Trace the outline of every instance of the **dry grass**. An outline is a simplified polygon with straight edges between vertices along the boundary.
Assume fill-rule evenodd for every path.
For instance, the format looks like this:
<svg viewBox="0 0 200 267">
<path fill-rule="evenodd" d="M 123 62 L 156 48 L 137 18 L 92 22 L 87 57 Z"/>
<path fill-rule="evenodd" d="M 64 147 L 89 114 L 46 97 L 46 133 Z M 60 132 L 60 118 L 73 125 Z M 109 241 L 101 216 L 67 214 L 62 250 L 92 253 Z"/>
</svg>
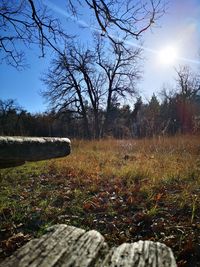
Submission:
<svg viewBox="0 0 200 267">
<path fill-rule="evenodd" d="M 98 141 L 92 141 L 72 140 L 72 154 L 66 158 L 35 163 L 28 163 L 20 167 L 1 170 L 0 175 L 1 185 L 0 209 L 2 249 L 5 256 L 32 237 L 42 233 L 47 226 L 57 223 L 65 223 L 88 229 L 96 229 L 102 233 L 109 244 L 119 244 L 123 242 L 132 242 L 141 239 L 148 239 L 163 242 L 173 249 L 179 266 L 194 266 L 200 262 L 200 226 L 199 222 L 200 214 L 199 204 L 200 192 L 200 136 L 179 136 L 170 138 L 159 138 L 136 140 L 115 140 L 111 139 Z M 20 242 L 18 236 L 21 232 Z"/>
</svg>

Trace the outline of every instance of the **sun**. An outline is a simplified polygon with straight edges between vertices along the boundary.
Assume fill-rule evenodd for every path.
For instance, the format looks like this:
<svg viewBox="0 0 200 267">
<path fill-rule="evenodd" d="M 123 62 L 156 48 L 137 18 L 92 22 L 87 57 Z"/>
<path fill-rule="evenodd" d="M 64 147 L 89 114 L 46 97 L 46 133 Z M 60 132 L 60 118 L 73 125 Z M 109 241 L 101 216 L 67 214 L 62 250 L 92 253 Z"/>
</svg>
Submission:
<svg viewBox="0 0 200 267">
<path fill-rule="evenodd" d="M 178 51 L 176 47 L 171 45 L 169 46 L 167 46 L 162 49 L 158 52 L 158 58 L 160 63 L 164 65 L 173 65 L 175 63 L 178 56 Z"/>
</svg>

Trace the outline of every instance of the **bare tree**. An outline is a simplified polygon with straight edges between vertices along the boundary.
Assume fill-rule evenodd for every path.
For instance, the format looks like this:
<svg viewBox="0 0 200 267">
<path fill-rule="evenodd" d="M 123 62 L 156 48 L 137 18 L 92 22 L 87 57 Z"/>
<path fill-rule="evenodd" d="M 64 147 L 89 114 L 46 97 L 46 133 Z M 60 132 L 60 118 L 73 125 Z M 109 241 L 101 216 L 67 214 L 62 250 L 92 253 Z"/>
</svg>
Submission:
<svg viewBox="0 0 200 267">
<path fill-rule="evenodd" d="M 81 48 L 80 44 L 77 48 L 77 46 L 73 46 L 69 53 L 74 65 L 76 66 L 76 70 L 80 73 L 79 74 L 82 78 L 81 85 L 84 96 L 88 101 L 89 105 L 92 109 L 94 120 L 94 137 L 99 139 L 100 131 L 99 112 L 101 107 L 103 103 L 102 98 L 105 93 L 104 87 L 103 85 L 105 84 L 106 80 L 105 81 L 105 76 L 102 72 L 97 69 L 96 60 L 97 59 L 95 51 L 94 51 L 87 49 Z"/>
<path fill-rule="evenodd" d="M 96 47 L 96 53 L 98 57 L 97 63 L 101 69 L 102 69 L 106 76 L 106 109 L 104 127 L 105 133 L 108 129 L 110 118 L 110 113 L 112 106 L 113 101 L 118 101 L 135 96 L 137 91 L 136 87 L 136 83 L 141 77 L 141 70 L 139 64 L 141 57 L 141 49 L 134 49 L 130 47 L 126 49 L 119 44 L 113 43 L 110 48 L 106 48 L 106 54 L 105 51 L 105 45 L 99 40 Z"/>
<path fill-rule="evenodd" d="M 165 10 L 165 4 L 163 0 L 150 0 L 146 1 L 142 0 L 141 1 L 129 0 L 84 0 L 82 1 L 78 0 L 74 1 L 68 0 L 68 6 L 71 11 L 73 15 L 78 16 L 78 6 L 80 5 L 89 7 L 93 14 L 95 18 L 100 31 L 102 35 L 107 37 L 114 43 L 122 43 L 117 39 L 123 40 L 129 37 L 133 37 L 138 38 L 142 33 L 148 29 L 164 14 Z"/>
<path fill-rule="evenodd" d="M 177 93 L 181 95 L 183 98 L 188 99 L 189 99 L 197 95 L 200 91 L 200 75 L 198 75 L 193 72 L 192 71 L 189 66 L 185 65 L 183 66 L 179 66 L 179 68 L 177 69 L 175 69 L 177 76 L 176 80 L 177 84 L 177 88 L 178 92 Z"/>
<path fill-rule="evenodd" d="M 6 61 L 6 63 L 18 68 L 23 68 L 25 65 L 25 56 L 22 45 L 28 47 L 32 44 L 38 45 L 41 50 L 41 56 L 43 57 L 45 54 L 45 47 L 47 46 L 53 48 L 56 52 L 60 53 L 59 45 L 58 45 L 62 38 L 67 38 L 68 36 L 61 28 L 59 20 L 52 17 L 47 8 L 38 1 L 28 0 L 11 0 L 7 1 L 5 0 L 1 0 L 0 5 L 0 26 L 1 30 L 0 39 L 0 45 L 1 61 Z"/>
<path fill-rule="evenodd" d="M 16 100 L 12 99 L 2 100 L 0 98 L 0 115 L 3 116 L 8 112 L 14 110 L 17 112 L 22 110 L 22 108 L 17 104 Z"/>
<path fill-rule="evenodd" d="M 95 67 L 95 53 L 74 43 L 68 44 L 64 55 L 53 61 L 51 65 L 54 66 L 49 71 L 49 72 L 43 80 L 48 87 L 44 93 L 43 91 L 43 96 L 49 101 L 50 107 L 56 111 L 62 111 L 69 110 L 77 114 L 83 118 L 86 137 L 91 137 L 91 133 L 89 129 L 88 114 L 87 112 L 89 107 L 91 107 L 94 115 L 94 137 L 97 138 L 100 132 L 99 123 L 99 111 L 103 92 L 102 87 L 104 80 L 102 73 L 97 71 Z"/>
<path fill-rule="evenodd" d="M 176 69 L 177 76 L 176 80 L 177 84 L 177 91 L 176 95 L 177 109 L 178 115 L 181 125 L 181 131 L 184 133 L 192 132 L 194 125 L 194 119 L 196 114 L 195 114 L 197 110 L 196 105 L 196 101 L 198 96 L 200 92 L 200 77 L 199 75 L 194 73 L 189 66 L 180 66 L 179 69 Z"/>
<path fill-rule="evenodd" d="M 9 134 L 15 130 L 19 121 L 16 115 L 23 111 L 22 107 L 20 107 L 16 100 L 12 99 L 2 100 L 0 98 L 0 134 L 4 135 L 5 134 Z"/>
<path fill-rule="evenodd" d="M 163 89 L 160 95 L 162 96 L 161 113 L 162 129 L 163 129 L 161 133 L 168 133 L 173 134 L 177 132 L 187 133 L 192 132 L 195 127 L 195 120 L 199 113 L 199 105 L 200 83 L 200 76 L 192 71 L 192 70 L 189 66 L 183 65 L 175 69 L 176 73 L 175 82 L 176 80 L 176 85 L 173 89 L 169 87 L 167 91 L 166 85 Z"/>
<path fill-rule="evenodd" d="M 92 136 L 89 130 L 88 112 L 88 108 L 92 111 L 93 117 L 93 127 L 94 133 L 93 137 L 98 138 L 100 135 L 101 129 L 100 114 L 102 110 L 105 110 L 104 131 L 107 131 L 107 127 L 109 123 L 111 109 L 114 102 L 135 95 L 136 91 L 136 82 L 140 77 L 141 72 L 138 65 L 141 49 L 131 49 L 128 51 L 121 46 L 116 44 L 109 45 L 108 42 L 106 46 L 102 43 L 101 38 L 96 40 L 96 45 L 93 51 L 73 43 L 67 44 L 64 56 L 61 56 L 52 62 L 52 68 L 43 80 L 47 86 L 47 90 L 43 94 L 53 109 L 58 111 L 66 109 L 70 110 L 83 117 L 85 130 L 88 136 Z"/>
</svg>

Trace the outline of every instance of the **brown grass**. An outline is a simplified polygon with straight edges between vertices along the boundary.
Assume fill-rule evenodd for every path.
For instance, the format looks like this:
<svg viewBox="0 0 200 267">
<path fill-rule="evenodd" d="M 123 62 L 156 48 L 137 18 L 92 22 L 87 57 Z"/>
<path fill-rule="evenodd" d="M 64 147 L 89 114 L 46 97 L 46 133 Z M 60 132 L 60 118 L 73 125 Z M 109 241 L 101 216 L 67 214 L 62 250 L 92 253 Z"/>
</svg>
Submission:
<svg viewBox="0 0 200 267">
<path fill-rule="evenodd" d="M 1 236 L 3 252 L 2 256 L 7 255 L 32 237 L 42 234 L 48 226 L 57 223 L 64 223 L 88 229 L 96 229 L 104 235 L 108 243 L 112 245 L 124 242 L 132 242 L 142 239 L 148 239 L 163 242 L 173 249 L 179 266 L 194 266 L 200 262 L 200 226 L 199 221 L 200 211 L 199 207 L 200 191 L 200 136 L 178 136 L 169 138 L 164 137 L 138 140 L 115 140 L 111 139 L 98 141 L 92 141 L 72 140 L 72 154 L 65 158 L 35 163 L 28 163 L 20 167 L 1 170 L 0 174 L 1 184 L 0 210 L 1 230 Z M 19 233 L 22 235 L 19 243 Z"/>
</svg>

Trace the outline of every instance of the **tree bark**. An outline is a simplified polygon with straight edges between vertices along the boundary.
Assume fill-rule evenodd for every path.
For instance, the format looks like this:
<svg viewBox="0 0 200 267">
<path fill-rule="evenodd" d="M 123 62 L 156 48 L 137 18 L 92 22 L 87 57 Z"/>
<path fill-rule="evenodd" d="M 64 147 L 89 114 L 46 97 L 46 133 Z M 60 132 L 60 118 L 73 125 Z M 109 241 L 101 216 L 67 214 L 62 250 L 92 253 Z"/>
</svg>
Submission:
<svg viewBox="0 0 200 267">
<path fill-rule="evenodd" d="M 61 138 L 39 137 L 41 138 L 33 137 L 8 137 L 0 137 L 0 168 L 2 168 L 20 165 L 27 161 L 35 161 L 48 159 L 52 158 L 63 157 L 70 154 L 71 146 L 70 140 L 67 138 Z"/>
<path fill-rule="evenodd" d="M 61 224 L 62 225 L 56 225 L 48 229 L 47 233 L 39 239 L 33 239 L 0 264 L 0 267 L 57 267 L 114 267 L 173 267 L 177 266 L 171 249 L 165 245 L 158 242 L 146 241 L 141 241 L 130 244 L 125 243 L 116 248 L 109 249 L 102 235 L 94 230 L 86 232 L 85 230 Z"/>
</svg>

